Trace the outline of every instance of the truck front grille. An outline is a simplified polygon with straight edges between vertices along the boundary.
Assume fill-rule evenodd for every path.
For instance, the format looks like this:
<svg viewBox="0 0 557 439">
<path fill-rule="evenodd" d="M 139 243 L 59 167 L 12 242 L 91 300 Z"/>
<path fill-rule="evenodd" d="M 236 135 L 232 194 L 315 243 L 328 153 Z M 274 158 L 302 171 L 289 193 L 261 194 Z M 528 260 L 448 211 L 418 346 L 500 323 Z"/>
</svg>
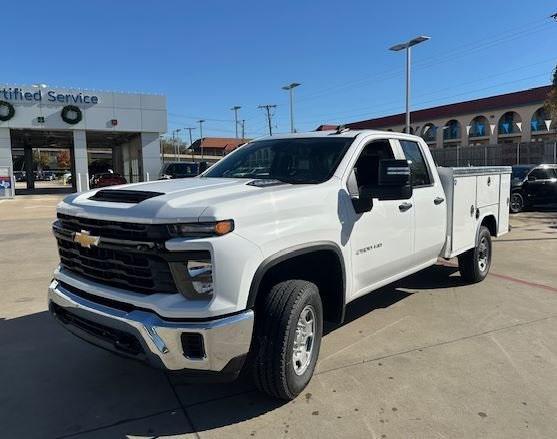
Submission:
<svg viewBox="0 0 557 439">
<path fill-rule="evenodd" d="M 77 232 L 83 230 L 87 230 L 91 235 L 124 240 L 137 240 L 141 241 L 164 240 L 171 238 L 170 234 L 167 229 L 166 225 L 161 225 L 141 224 L 111 221 L 71 216 L 59 213 L 57 216 L 61 227 L 66 230 Z"/>
<path fill-rule="evenodd" d="M 178 292 L 167 262 L 163 259 L 154 255 L 148 255 L 99 247 L 85 248 L 78 244 L 62 238 L 57 238 L 61 265 L 70 271 L 94 281 L 118 287 L 148 294 L 155 293 L 173 293 Z"/>
<path fill-rule="evenodd" d="M 78 275 L 96 282 L 144 294 L 163 293 L 177 293 L 178 289 L 169 266 L 168 260 L 182 260 L 182 254 L 168 252 L 163 245 L 170 236 L 166 225 L 155 225 L 118 222 L 58 214 L 58 219 L 53 225 L 53 231 L 57 240 L 61 267 Z M 76 232 L 85 233 L 100 238 L 96 245 L 85 247 L 74 241 Z"/>
</svg>

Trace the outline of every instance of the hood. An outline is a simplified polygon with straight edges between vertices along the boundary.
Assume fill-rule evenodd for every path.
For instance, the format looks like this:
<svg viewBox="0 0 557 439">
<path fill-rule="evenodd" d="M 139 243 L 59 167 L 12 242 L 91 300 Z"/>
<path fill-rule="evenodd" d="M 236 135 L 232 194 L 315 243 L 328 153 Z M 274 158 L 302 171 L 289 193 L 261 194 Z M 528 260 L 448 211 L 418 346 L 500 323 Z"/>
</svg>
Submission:
<svg viewBox="0 0 557 439">
<path fill-rule="evenodd" d="M 58 212 L 65 214 L 116 221 L 148 223 L 193 222 L 197 221 L 209 207 L 213 208 L 220 205 L 233 206 L 238 210 L 246 203 L 258 202 L 256 199 L 269 197 L 271 193 L 294 190 L 297 186 L 284 183 L 262 184 L 254 185 L 251 179 L 203 178 L 163 180 L 102 188 L 78 194 L 74 194 L 64 199 L 58 206 Z M 131 202 L 107 201 L 100 197 L 99 191 L 126 191 L 121 193 L 124 199 L 128 198 Z M 143 194 L 147 199 L 142 199 Z"/>
</svg>

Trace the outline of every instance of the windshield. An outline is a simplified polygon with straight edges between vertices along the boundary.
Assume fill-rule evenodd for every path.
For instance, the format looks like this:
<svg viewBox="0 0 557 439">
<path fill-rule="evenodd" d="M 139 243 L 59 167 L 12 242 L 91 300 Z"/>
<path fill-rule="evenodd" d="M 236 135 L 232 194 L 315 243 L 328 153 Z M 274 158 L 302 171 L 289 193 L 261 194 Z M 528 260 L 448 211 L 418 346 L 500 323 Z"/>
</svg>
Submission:
<svg viewBox="0 0 557 439">
<path fill-rule="evenodd" d="M 329 179 L 332 175 L 353 139 L 344 137 L 326 138 L 320 137 L 318 138 L 308 138 L 274 139 L 258 141 L 246 144 L 230 156 L 220 161 L 207 172 L 203 177 L 230 178 L 269 179 L 274 179 L 291 183 L 320 183 Z"/>
<path fill-rule="evenodd" d="M 516 179 L 523 180 L 531 168 L 529 167 L 513 167 L 512 170 L 512 179 Z"/>
<path fill-rule="evenodd" d="M 167 173 L 173 174 L 190 175 L 194 176 L 197 175 L 197 167 L 195 164 L 185 163 L 178 164 L 177 162 L 173 164 L 169 164 L 165 171 Z"/>
</svg>

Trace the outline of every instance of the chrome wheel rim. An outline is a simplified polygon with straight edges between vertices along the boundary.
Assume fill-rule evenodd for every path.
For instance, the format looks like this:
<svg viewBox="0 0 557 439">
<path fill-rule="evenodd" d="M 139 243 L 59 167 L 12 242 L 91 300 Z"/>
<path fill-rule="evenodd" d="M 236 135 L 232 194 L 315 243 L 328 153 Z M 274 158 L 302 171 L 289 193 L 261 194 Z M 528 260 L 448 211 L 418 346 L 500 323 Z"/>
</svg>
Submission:
<svg viewBox="0 0 557 439">
<path fill-rule="evenodd" d="M 520 196 L 515 194 L 511 196 L 511 206 L 512 210 L 517 211 L 515 210 L 520 210 L 522 206 L 522 201 Z"/>
<path fill-rule="evenodd" d="M 489 257 L 489 246 L 487 238 L 485 236 L 481 238 L 478 248 L 478 265 L 479 269 L 483 272 L 487 269 L 488 265 Z"/>
<path fill-rule="evenodd" d="M 299 317 L 296 327 L 296 331 L 293 345 L 292 362 L 294 370 L 297 375 L 302 375 L 307 369 L 312 359 L 313 348 L 314 344 L 315 326 L 315 311 L 311 305 L 306 305 L 303 309 Z"/>
</svg>

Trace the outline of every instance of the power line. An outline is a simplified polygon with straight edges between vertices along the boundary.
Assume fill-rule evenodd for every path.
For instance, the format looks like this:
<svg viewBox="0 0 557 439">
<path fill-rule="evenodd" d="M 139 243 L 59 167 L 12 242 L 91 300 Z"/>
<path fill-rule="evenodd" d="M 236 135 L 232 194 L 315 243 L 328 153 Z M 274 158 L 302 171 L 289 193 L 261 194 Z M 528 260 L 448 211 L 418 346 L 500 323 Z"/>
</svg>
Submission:
<svg viewBox="0 0 557 439">
<path fill-rule="evenodd" d="M 417 94 L 416 97 L 420 97 L 434 95 L 446 90 L 453 90 L 464 85 L 475 84 L 485 80 L 505 75 L 512 72 L 554 61 L 554 58 L 550 58 L 545 60 L 516 68 L 504 71 L 494 75 L 483 77 L 479 80 L 469 81 L 454 86 L 450 86 L 424 93 Z M 382 106 L 394 104 L 398 102 L 398 100 L 392 100 L 369 106 L 355 108 L 339 113 L 328 113 L 315 116 L 312 116 L 313 121 L 317 118 L 330 116 L 337 117 L 345 115 L 350 115 L 354 116 L 354 111 L 363 112 L 366 110 L 379 110 Z M 365 114 L 367 113 L 358 113 L 358 115 Z M 529 78 L 523 78 L 522 81 Z M 307 118 L 303 120 L 308 120 Z"/>
<path fill-rule="evenodd" d="M 431 57 L 422 59 L 421 61 L 415 64 L 414 68 L 421 69 L 428 68 L 483 50 L 490 48 L 502 42 L 511 41 L 529 34 L 536 33 L 543 28 L 548 26 L 547 18 L 534 20 L 532 23 L 541 23 L 534 27 L 531 24 L 525 25 L 479 40 L 459 46 L 450 50 Z M 393 75 L 402 75 L 403 69 L 397 68 L 384 71 L 372 76 L 351 81 L 345 82 L 336 86 L 332 86 L 312 94 L 303 96 L 298 99 L 299 102 L 303 102 L 324 96 L 334 91 L 335 93 L 345 89 L 371 81 L 377 82 L 393 78 Z M 505 37 L 494 38 L 499 35 L 505 35 Z"/>
</svg>

